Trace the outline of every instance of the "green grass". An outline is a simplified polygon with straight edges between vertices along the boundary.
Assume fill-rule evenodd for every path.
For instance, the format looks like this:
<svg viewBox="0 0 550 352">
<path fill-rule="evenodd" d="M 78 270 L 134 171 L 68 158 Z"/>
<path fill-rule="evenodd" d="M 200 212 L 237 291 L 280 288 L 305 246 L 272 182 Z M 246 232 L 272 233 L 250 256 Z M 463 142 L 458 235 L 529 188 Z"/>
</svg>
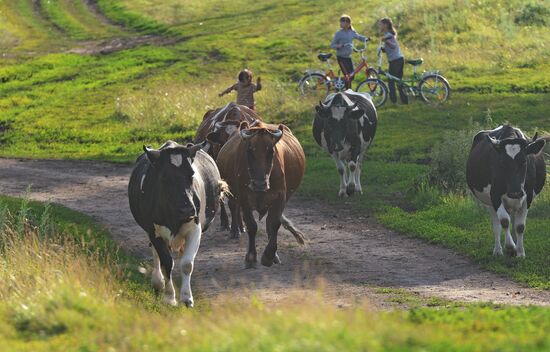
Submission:
<svg viewBox="0 0 550 352">
<path fill-rule="evenodd" d="M 463 305 L 435 299 L 427 301 L 428 308 L 421 308 L 419 298 L 405 291 L 381 287 L 377 293 L 393 302 L 413 307 L 407 311 L 377 312 L 364 303 L 351 308 L 339 309 L 322 301 L 321 294 L 305 297 L 297 293 L 277 305 L 266 304 L 253 296 L 223 295 L 207 300 L 201 299 L 196 310 L 162 306 L 149 291 L 142 277 L 136 276 L 134 263 L 128 257 L 118 256 L 106 232 L 88 217 L 62 207 L 29 202 L 25 200 L 2 197 L 0 203 L 0 303 L 0 342 L 6 351 L 37 351 L 68 350 L 99 351 L 110 350 L 131 351 L 135 350 L 188 351 L 220 350 L 229 351 L 255 350 L 310 351 L 358 350 L 387 351 L 418 349 L 434 351 L 523 350 L 542 351 L 550 347 L 550 340 L 546 333 L 550 325 L 550 310 L 530 306 L 522 308 L 487 305 Z"/>
</svg>

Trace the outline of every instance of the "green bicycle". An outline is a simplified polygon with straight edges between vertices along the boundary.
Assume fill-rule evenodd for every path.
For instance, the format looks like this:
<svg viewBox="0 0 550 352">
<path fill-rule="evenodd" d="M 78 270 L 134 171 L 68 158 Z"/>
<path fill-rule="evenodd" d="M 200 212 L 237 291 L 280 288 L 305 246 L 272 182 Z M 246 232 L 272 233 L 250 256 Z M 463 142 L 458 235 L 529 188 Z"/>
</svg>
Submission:
<svg viewBox="0 0 550 352">
<path fill-rule="evenodd" d="M 389 90 L 385 82 L 379 77 L 385 77 L 388 81 L 392 81 L 403 88 L 409 97 L 420 97 L 425 103 L 435 105 L 443 103 L 449 99 L 451 90 L 448 80 L 437 71 L 430 71 L 419 74 L 416 69 L 424 62 L 422 58 L 404 61 L 413 66 L 413 73 L 410 79 L 401 79 L 394 76 L 382 69 L 382 45 L 377 50 L 379 60 L 378 69 L 379 78 L 369 78 L 362 82 L 358 85 L 356 91 L 370 95 L 371 99 L 377 108 L 383 106 L 386 102 L 389 94 Z"/>
</svg>

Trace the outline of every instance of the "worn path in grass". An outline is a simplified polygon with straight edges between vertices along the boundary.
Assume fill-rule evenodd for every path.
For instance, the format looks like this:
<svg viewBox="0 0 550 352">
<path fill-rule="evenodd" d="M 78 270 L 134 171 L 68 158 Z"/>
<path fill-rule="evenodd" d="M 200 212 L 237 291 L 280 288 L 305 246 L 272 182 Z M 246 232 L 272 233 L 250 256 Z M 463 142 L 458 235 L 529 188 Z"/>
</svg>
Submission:
<svg viewBox="0 0 550 352">
<path fill-rule="evenodd" d="M 290 234 L 281 229 L 279 253 L 283 264 L 268 268 L 244 269 L 246 237 L 236 240 L 229 239 L 227 234 L 214 225 L 204 236 L 197 259 L 193 282 L 197 299 L 235 290 L 251 290 L 267 301 L 284 300 L 289 291 L 315 289 L 321 284 L 328 299 L 339 305 L 347 305 L 366 298 L 379 307 L 384 305 L 376 287 L 390 287 L 401 288 L 424 297 L 437 297 L 468 302 L 481 301 L 511 304 L 550 304 L 550 292 L 530 289 L 482 269 L 452 251 L 387 230 L 368 217 L 350 217 L 345 210 L 337 210 L 319 202 L 296 198 L 290 202 L 285 212 L 308 237 L 309 243 L 304 247 L 298 246 Z M 31 161 L 0 159 L 0 193 L 15 196 L 23 196 L 31 183 L 30 199 L 55 202 L 92 216 L 109 229 L 122 248 L 150 263 L 151 255 L 145 233 L 133 221 L 128 206 L 126 189 L 131 167 L 100 162 L 70 161 Z M 266 243 L 265 230 L 258 235 L 258 248 L 260 255 Z"/>
</svg>

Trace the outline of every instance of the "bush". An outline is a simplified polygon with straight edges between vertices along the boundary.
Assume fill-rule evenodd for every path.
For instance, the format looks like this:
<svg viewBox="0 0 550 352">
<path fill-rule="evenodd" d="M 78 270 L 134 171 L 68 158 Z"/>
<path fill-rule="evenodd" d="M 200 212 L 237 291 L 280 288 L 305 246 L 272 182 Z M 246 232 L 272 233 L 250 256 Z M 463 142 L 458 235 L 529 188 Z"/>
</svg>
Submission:
<svg viewBox="0 0 550 352">
<path fill-rule="evenodd" d="M 432 161 L 427 176 L 427 183 L 438 188 L 446 193 L 451 192 L 463 193 L 467 191 L 466 178 L 466 164 L 473 136 L 483 128 L 478 124 L 471 124 L 468 129 L 457 131 L 448 131 L 444 133 L 443 140 L 435 145 L 432 150 L 430 156 Z"/>
<path fill-rule="evenodd" d="M 540 4 L 526 4 L 520 12 L 515 18 L 514 21 L 516 24 L 528 26 L 545 26 L 550 23 L 550 9 L 544 5 Z"/>
</svg>

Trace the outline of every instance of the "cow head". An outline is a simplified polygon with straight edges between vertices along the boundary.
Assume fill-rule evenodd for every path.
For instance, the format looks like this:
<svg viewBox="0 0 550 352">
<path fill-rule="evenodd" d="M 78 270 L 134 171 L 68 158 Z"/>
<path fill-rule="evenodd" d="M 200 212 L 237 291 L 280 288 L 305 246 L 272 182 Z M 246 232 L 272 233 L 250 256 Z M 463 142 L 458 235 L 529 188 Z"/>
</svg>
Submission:
<svg viewBox="0 0 550 352">
<path fill-rule="evenodd" d="M 345 141 L 349 126 L 349 122 L 359 119 L 364 115 L 364 111 L 357 107 L 357 104 L 350 104 L 343 94 L 337 93 L 330 102 L 326 103 L 319 102 L 319 106 L 316 106 L 317 117 L 322 121 L 324 128 L 323 128 L 325 135 L 329 152 L 339 152 L 343 150 Z"/>
<path fill-rule="evenodd" d="M 155 196 L 159 203 L 157 207 L 159 212 L 159 216 L 164 219 L 164 223 L 173 233 L 177 233 L 182 224 L 191 221 L 198 222 L 198 213 L 200 206 L 194 202 L 193 181 L 195 171 L 193 167 L 193 162 L 197 152 L 205 146 L 205 142 L 200 144 L 183 146 L 178 145 L 172 148 L 156 150 L 146 146 L 144 148 L 147 158 L 150 162 L 157 177 L 152 192 L 155 192 Z"/>
<path fill-rule="evenodd" d="M 220 149 L 229 139 L 233 133 L 239 129 L 240 121 L 225 121 L 221 122 L 217 122 L 214 127 L 214 130 L 207 135 L 207 140 L 211 145 L 211 149 L 210 153 L 214 159 L 216 159 Z"/>
<path fill-rule="evenodd" d="M 246 150 L 246 156 L 248 168 L 249 183 L 248 186 L 252 191 L 259 192 L 267 192 L 270 188 L 270 184 L 269 180 L 271 175 L 276 145 L 283 135 L 284 126 L 280 124 L 277 130 L 272 130 L 261 126 L 257 127 L 250 127 L 247 122 L 242 122 L 239 128 L 240 136 L 244 142 Z"/>
<path fill-rule="evenodd" d="M 511 138 L 500 140 L 495 139 L 488 135 L 487 138 L 497 153 L 497 173 L 503 177 L 506 187 L 506 194 L 509 198 L 516 199 L 522 198 L 525 194 L 524 186 L 526 177 L 527 167 L 527 157 L 532 154 L 537 154 L 541 151 L 545 144 L 545 139 L 537 139 L 537 133 L 531 141 L 520 138 Z"/>
</svg>

